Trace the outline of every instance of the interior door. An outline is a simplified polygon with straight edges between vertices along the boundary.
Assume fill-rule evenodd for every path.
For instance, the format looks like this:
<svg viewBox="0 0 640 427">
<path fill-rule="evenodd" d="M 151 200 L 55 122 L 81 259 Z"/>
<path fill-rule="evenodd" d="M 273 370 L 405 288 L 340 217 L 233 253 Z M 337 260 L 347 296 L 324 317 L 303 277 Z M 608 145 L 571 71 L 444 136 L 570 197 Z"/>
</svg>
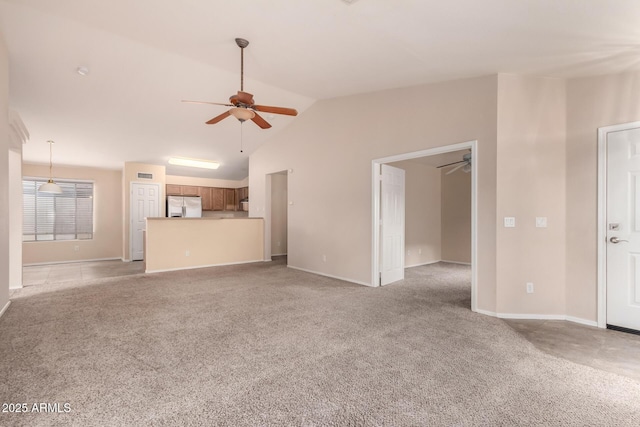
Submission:
<svg viewBox="0 0 640 427">
<path fill-rule="evenodd" d="M 380 284 L 384 285 L 404 279 L 404 251 L 405 229 L 405 171 L 401 169 L 382 164 L 381 169 L 381 232 L 380 269 Z"/>
<path fill-rule="evenodd" d="M 631 329 L 640 330 L 640 127 L 607 133 L 607 219 L 606 278 L 607 302 L 606 313 L 607 325 Z"/>
<path fill-rule="evenodd" d="M 144 260 L 144 232 L 146 229 L 146 217 L 158 217 L 160 212 L 159 184 L 146 184 L 132 183 L 131 200 L 131 261 Z"/>
</svg>

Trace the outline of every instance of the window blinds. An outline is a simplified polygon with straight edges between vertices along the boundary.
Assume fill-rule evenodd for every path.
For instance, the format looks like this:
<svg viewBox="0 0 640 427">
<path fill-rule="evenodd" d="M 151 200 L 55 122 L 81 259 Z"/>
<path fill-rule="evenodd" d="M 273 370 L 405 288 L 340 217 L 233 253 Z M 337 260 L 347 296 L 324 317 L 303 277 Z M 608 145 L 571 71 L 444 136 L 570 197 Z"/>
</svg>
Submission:
<svg viewBox="0 0 640 427">
<path fill-rule="evenodd" d="M 93 182 L 75 182 L 55 181 L 62 189 L 62 194 L 38 193 L 38 188 L 48 181 L 45 179 L 24 179 L 23 184 L 23 241 L 42 241 L 88 239 L 93 239 Z"/>
</svg>

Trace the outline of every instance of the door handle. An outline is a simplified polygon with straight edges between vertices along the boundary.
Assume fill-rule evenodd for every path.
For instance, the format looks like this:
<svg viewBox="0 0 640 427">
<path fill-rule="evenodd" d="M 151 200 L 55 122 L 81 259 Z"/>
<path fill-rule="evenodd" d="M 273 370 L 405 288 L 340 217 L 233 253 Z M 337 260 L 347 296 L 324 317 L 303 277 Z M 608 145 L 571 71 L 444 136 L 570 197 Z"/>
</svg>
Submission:
<svg viewBox="0 0 640 427">
<path fill-rule="evenodd" d="M 617 244 L 621 242 L 628 242 L 628 240 L 624 240 L 620 239 L 617 237 L 614 236 L 609 239 L 609 241 L 612 243 Z"/>
</svg>

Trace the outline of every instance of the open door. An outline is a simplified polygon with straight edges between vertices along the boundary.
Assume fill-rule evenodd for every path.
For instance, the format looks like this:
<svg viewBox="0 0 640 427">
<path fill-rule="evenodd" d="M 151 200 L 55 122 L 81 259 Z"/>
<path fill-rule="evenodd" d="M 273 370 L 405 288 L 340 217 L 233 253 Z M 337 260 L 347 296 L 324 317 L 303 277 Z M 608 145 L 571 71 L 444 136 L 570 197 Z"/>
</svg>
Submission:
<svg viewBox="0 0 640 427">
<path fill-rule="evenodd" d="M 609 328 L 635 331 L 640 333 L 640 126 L 625 129 L 607 133 L 606 138 L 607 151 L 606 240 L 606 323 Z"/>
<path fill-rule="evenodd" d="M 405 170 L 381 164 L 381 207 L 380 211 L 381 237 L 380 284 L 384 285 L 404 279 L 404 251 L 405 229 Z"/>
</svg>

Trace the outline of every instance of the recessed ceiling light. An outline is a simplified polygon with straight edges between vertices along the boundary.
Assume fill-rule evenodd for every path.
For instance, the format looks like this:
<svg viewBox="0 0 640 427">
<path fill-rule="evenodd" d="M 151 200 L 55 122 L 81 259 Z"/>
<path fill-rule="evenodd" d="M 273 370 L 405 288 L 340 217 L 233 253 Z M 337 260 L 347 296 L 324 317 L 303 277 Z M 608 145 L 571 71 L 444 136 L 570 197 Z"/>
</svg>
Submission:
<svg viewBox="0 0 640 427">
<path fill-rule="evenodd" d="M 171 157 L 168 162 L 169 164 L 174 165 L 192 167 L 210 169 L 218 169 L 220 165 L 218 162 L 208 160 L 194 159 L 174 157 Z"/>
<path fill-rule="evenodd" d="M 76 71 L 79 75 L 85 76 L 89 74 L 89 70 L 87 67 L 83 66 L 79 66 Z"/>
</svg>

